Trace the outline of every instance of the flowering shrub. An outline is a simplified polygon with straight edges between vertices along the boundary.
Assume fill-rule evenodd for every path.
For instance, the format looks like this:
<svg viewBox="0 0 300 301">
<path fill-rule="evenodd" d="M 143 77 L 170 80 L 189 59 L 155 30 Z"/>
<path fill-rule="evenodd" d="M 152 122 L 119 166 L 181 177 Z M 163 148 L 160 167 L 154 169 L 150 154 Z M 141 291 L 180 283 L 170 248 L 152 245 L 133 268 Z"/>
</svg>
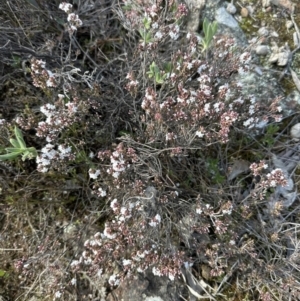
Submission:
<svg viewBox="0 0 300 301">
<path fill-rule="evenodd" d="M 216 296 L 226 289 L 225 283 L 236 283 L 237 289 L 244 293 L 256 286 L 254 295 L 265 301 L 276 288 L 279 293 L 293 286 L 296 280 L 289 277 L 296 251 L 288 256 L 281 249 L 287 239 L 279 226 L 266 213 L 268 198 L 277 186 L 285 187 L 288 183 L 286 171 L 272 165 L 265 153 L 261 161 L 249 151 L 266 124 L 270 122 L 279 122 L 281 118 L 280 98 L 261 100 L 248 93 L 248 80 L 251 75 L 251 52 L 236 46 L 235 40 L 228 35 L 216 34 L 217 25 L 205 21 L 207 36 L 202 37 L 192 32 L 184 33 L 184 24 L 188 11 L 185 4 L 170 0 L 163 6 L 165 1 L 125 0 L 116 10 L 121 23 L 126 31 L 126 61 L 119 55 L 115 62 L 107 60 L 107 68 L 98 72 L 97 68 L 85 72 L 69 64 L 72 53 L 71 40 L 76 38 L 85 23 L 72 10 L 72 4 L 62 2 L 58 8 L 68 14 L 66 27 L 70 45 L 62 64 L 54 73 L 47 69 L 45 60 L 33 58 L 31 62 L 32 84 L 43 91 L 45 98 L 36 111 L 24 110 L 24 114 L 13 119 L 25 132 L 33 129 L 38 154 L 35 161 L 36 179 L 51 179 L 50 184 L 60 188 L 54 194 L 59 206 L 54 215 L 58 219 L 47 237 L 43 236 L 38 247 L 39 258 L 49 258 L 47 262 L 37 259 L 33 251 L 17 261 L 14 267 L 23 278 L 32 279 L 27 262 L 36 262 L 48 279 L 44 290 L 55 299 L 69 300 L 69 291 L 87 286 L 83 279 L 88 280 L 93 295 L 98 280 L 105 282 L 104 286 L 116 287 L 125 278 L 150 271 L 156 276 L 165 277 L 174 282 L 180 279 L 186 267 L 191 267 L 194 276 L 218 287 L 206 293 Z M 240 156 L 252 161 L 246 174 L 230 179 L 227 174 L 231 160 Z M 85 234 L 79 233 L 66 224 L 67 215 L 81 229 L 96 225 Z M 77 249 L 66 261 L 57 254 L 60 245 L 64 250 Z M 47 189 L 39 197 L 48 204 L 54 199 Z M 276 206 L 276 216 L 284 215 L 283 206 Z M 67 205 L 63 216 L 60 215 L 65 197 Z M 63 229 L 62 238 L 56 233 L 58 225 Z M 280 286 L 271 283 L 271 279 L 280 279 Z M 30 187 L 28 199 L 37 191 Z M 105 292 L 97 288 L 97 294 L 105 297 Z M 99 54 L 104 49 L 95 46 Z M 3 128 L 11 126 L 3 121 Z M 92 55 L 86 51 L 85 58 Z M 51 214 L 48 222 L 53 223 Z M 285 223 L 286 231 L 291 232 Z"/>
</svg>

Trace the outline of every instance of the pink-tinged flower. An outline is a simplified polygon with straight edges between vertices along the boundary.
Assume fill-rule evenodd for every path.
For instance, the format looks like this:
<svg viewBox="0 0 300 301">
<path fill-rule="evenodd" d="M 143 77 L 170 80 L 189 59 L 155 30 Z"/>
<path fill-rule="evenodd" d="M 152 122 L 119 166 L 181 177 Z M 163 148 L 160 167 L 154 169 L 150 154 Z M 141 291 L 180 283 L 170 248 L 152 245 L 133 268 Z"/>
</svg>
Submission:
<svg viewBox="0 0 300 301">
<path fill-rule="evenodd" d="M 161 216 L 159 214 L 155 214 L 157 215 L 153 218 L 151 220 L 149 223 L 150 226 L 152 227 L 156 227 L 161 221 Z"/>
<path fill-rule="evenodd" d="M 68 13 L 70 12 L 72 8 L 72 4 L 64 2 L 63 2 L 59 4 L 59 9 L 63 10 L 64 12 Z"/>
<path fill-rule="evenodd" d="M 118 279 L 116 275 L 111 275 L 108 281 L 110 285 L 115 286 L 116 286 L 120 284 L 120 280 Z"/>
</svg>

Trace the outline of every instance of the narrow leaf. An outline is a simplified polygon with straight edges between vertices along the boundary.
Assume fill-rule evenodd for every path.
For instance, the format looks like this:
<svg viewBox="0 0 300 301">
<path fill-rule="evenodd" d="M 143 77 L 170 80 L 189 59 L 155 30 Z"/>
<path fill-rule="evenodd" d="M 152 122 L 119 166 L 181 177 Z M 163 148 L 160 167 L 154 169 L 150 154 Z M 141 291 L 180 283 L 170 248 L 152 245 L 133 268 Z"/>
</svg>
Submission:
<svg viewBox="0 0 300 301">
<path fill-rule="evenodd" d="M 12 153 L 1 155 L 0 156 L 0 161 L 10 160 L 14 159 L 20 155 L 19 151 L 18 153 Z"/>
<path fill-rule="evenodd" d="M 203 22 L 203 30 L 205 35 L 206 35 L 208 26 L 208 21 L 206 17 Z"/>
<path fill-rule="evenodd" d="M 5 149 L 8 153 L 19 152 L 17 153 L 22 153 L 23 151 L 23 149 L 19 148 L 7 147 L 9 148 L 5 148 Z"/>
<path fill-rule="evenodd" d="M 26 148 L 26 144 L 23 138 L 23 136 L 21 130 L 19 128 L 15 127 L 14 132 L 15 130 L 15 135 L 22 149 L 23 147 L 24 149 Z"/>
<path fill-rule="evenodd" d="M 10 141 L 10 142 L 14 147 L 19 148 L 21 147 L 19 143 L 16 139 L 11 138 Z"/>
</svg>

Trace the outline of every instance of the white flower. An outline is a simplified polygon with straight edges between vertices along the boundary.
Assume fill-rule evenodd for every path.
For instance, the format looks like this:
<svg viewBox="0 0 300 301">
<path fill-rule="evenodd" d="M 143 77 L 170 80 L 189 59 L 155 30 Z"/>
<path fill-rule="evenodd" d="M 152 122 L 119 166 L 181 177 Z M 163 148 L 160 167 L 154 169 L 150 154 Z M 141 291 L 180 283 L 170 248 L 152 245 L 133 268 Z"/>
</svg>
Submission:
<svg viewBox="0 0 300 301">
<path fill-rule="evenodd" d="M 107 238 L 112 239 L 116 238 L 116 234 L 112 234 L 108 233 L 107 228 L 105 228 L 103 232 L 103 233 Z"/>
<path fill-rule="evenodd" d="M 62 295 L 63 294 L 59 291 L 58 290 L 55 294 L 55 299 L 60 298 Z"/>
<path fill-rule="evenodd" d="M 244 100 L 240 97 L 237 99 L 233 101 L 236 103 L 243 104 L 244 102 Z"/>
<path fill-rule="evenodd" d="M 99 269 L 97 273 L 97 276 L 100 277 L 102 276 L 103 270 L 104 269 Z"/>
<path fill-rule="evenodd" d="M 161 32 L 159 31 L 157 32 L 156 33 L 154 37 L 157 39 L 161 39 L 163 36 Z"/>
<path fill-rule="evenodd" d="M 169 35 L 171 38 L 171 39 L 176 40 L 178 39 L 179 35 L 178 33 L 175 33 L 171 31 L 170 30 Z"/>
<path fill-rule="evenodd" d="M 149 221 L 149 225 L 152 227 L 156 227 L 161 221 L 161 217 L 158 213 L 153 219 L 152 218 L 150 223 Z"/>
<path fill-rule="evenodd" d="M 74 278 L 71 279 L 71 284 L 75 286 L 77 282 L 78 281 Z"/>
<path fill-rule="evenodd" d="M 187 65 L 187 69 L 189 70 L 193 68 L 193 63 L 189 62 Z"/>
<path fill-rule="evenodd" d="M 73 260 L 70 265 L 71 265 L 71 267 L 73 266 L 77 266 L 81 263 L 77 260 Z"/>
<path fill-rule="evenodd" d="M 61 154 L 64 158 L 64 155 L 66 155 L 70 153 L 71 153 L 72 150 L 70 146 L 63 145 L 59 145 L 58 148 L 58 149 L 61 153 Z"/>
<path fill-rule="evenodd" d="M 249 108 L 249 114 L 252 115 L 255 113 L 254 106 L 255 105 L 250 105 Z"/>
<path fill-rule="evenodd" d="M 121 280 L 117 279 L 116 275 L 111 275 L 108 281 L 110 285 L 114 285 L 115 286 L 119 285 L 120 281 Z"/>
<path fill-rule="evenodd" d="M 208 113 L 210 108 L 210 103 L 206 103 L 204 107 L 204 111 Z"/>
<path fill-rule="evenodd" d="M 174 281 L 175 277 L 173 274 L 169 273 L 169 275 L 168 276 L 171 281 Z"/>
<path fill-rule="evenodd" d="M 125 215 L 127 211 L 127 208 L 125 207 L 121 207 L 120 212 L 122 215 Z"/>
<path fill-rule="evenodd" d="M 250 63 L 251 59 L 251 55 L 247 52 L 244 52 L 240 57 L 240 62 L 246 64 Z M 247 57 L 248 55 L 248 59 Z"/>
<path fill-rule="evenodd" d="M 66 13 L 70 12 L 72 8 L 72 4 L 64 2 L 62 2 L 61 4 L 60 2 L 59 9 L 60 9 L 66 12 Z"/>
<path fill-rule="evenodd" d="M 110 207 L 114 210 L 115 210 L 118 203 L 118 202 L 116 198 L 112 200 L 111 203 Z"/>
<path fill-rule="evenodd" d="M 205 135 L 200 131 L 196 131 L 196 136 L 199 136 L 197 137 L 201 138 Z"/>
<path fill-rule="evenodd" d="M 68 111 L 72 113 L 76 113 L 78 109 L 76 105 L 72 102 L 69 102 L 64 105 L 68 108 Z"/>
<path fill-rule="evenodd" d="M 102 197 L 105 197 L 107 194 L 105 190 L 104 190 L 100 187 L 98 190 L 98 195 Z"/>
<path fill-rule="evenodd" d="M 97 179 L 100 174 L 100 170 L 90 169 L 89 170 L 89 175 L 91 179 Z"/>
<path fill-rule="evenodd" d="M 154 29 L 157 29 L 159 26 L 157 22 L 154 22 L 152 25 L 153 30 Z"/>
<path fill-rule="evenodd" d="M 254 118 L 252 117 L 248 119 L 242 124 L 246 127 L 247 127 L 251 128 L 251 124 L 253 128 L 253 125 L 252 125 L 254 121 Z"/>
<path fill-rule="evenodd" d="M 123 265 L 126 266 L 127 265 L 131 265 L 132 261 L 127 259 L 124 259 L 123 261 Z"/>
<path fill-rule="evenodd" d="M 152 273 L 156 276 L 162 276 L 162 274 L 160 270 L 155 267 L 152 268 Z"/>
<path fill-rule="evenodd" d="M 69 16 L 67 18 L 68 22 L 70 22 L 76 20 L 78 17 L 79 16 L 73 13 L 71 13 L 67 15 Z"/>
<path fill-rule="evenodd" d="M 113 172 L 112 176 L 115 178 L 118 178 L 120 174 L 120 172 Z"/>
<path fill-rule="evenodd" d="M 51 117 L 55 111 L 56 107 L 53 105 L 48 103 L 40 107 L 40 111 L 46 116 L 49 117 Z M 42 121 L 41 124 L 43 123 Z M 40 126 L 40 123 L 39 124 Z"/>
<path fill-rule="evenodd" d="M 238 73 L 239 75 L 243 75 L 247 73 L 243 67 L 239 67 L 238 69 Z"/>
<path fill-rule="evenodd" d="M 215 112 L 219 112 L 220 111 L 219 106 L 220 108 L 220 103 L 218 102 L 213 105 L 213 106 L 215 110 Z"/>
<path fill-rule="evenodd" d="M 196 211 L 197 214 L 201 214 L 203 211 L 202 212 L 201 208 L 197 208 Z"/>
</svg>

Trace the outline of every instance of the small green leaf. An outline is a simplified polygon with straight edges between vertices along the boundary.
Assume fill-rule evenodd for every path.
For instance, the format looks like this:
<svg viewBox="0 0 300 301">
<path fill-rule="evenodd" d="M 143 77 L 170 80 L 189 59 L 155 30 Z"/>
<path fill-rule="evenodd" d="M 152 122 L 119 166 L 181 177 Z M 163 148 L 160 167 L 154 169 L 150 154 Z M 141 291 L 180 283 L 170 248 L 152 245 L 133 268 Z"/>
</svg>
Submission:
<svg viewBox="0 0 300 301">
<path fill-rule="evenodd" d="M 145 40 L 146 34 L 145 30 L 141 29 L 140 28 L 139 32 L 143 40 Z"/>
<path fill-rule="evenodd" d="M 144 26 L 148 31 L 150 29 L 151 21 L 151 19 L 149 18 L 144 18 L 143 21 Z"/>
<path fill-rule="evenodd" d="M 5 276 L 6 272 L 5 270 L 0 269 L 0 277 L 1 277 Z"/>
<path fill-rule="evenodd" d="M 156 73 L 155 79 L 156 83 L 161 84 L 164 82 L 164 81 L 160 73 Z"/>
<path fill-rule="evenodd" d="M 164 70 L 166 73 L 170 73 L 172 70 L 172 63 L 170 62 L 168 62 L 164 64 Z"/>
</svg>

